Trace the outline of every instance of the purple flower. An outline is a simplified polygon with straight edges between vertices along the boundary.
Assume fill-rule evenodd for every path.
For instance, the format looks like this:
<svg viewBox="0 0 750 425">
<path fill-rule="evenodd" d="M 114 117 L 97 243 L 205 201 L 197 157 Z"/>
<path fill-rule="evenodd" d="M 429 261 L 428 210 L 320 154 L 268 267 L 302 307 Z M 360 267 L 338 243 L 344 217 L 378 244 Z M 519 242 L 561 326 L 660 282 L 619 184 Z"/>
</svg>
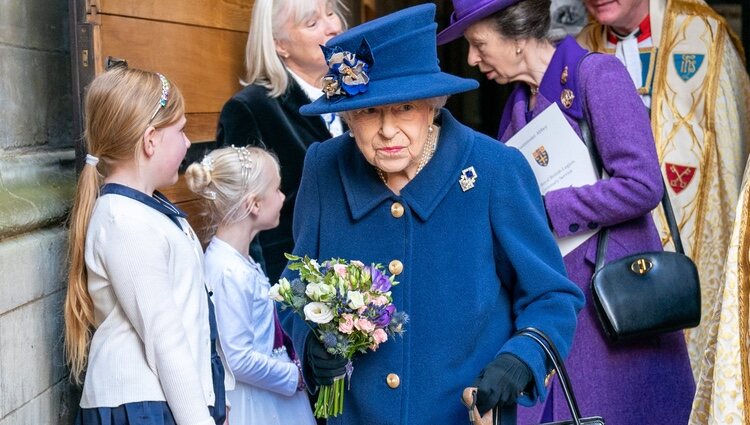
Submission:
<svg viewBox="0 0 750 425">
<path fill-rule="evenodd" d="M 377 268 L 371 265 L 370 270 L 372 278 L 372 289 L 382 292 L 388 292 L 391 288 L 392 284 L 389 278 Z"/>
<path fill-rule="evenodd" d="M 379 327 L 385 327 L 391 322 L 391 318 L 396 309 L 393 305 L 394 304 L 390 304 L 380 309 L 377 316 L 373 321 L 374 324 Z"/>
</svg>

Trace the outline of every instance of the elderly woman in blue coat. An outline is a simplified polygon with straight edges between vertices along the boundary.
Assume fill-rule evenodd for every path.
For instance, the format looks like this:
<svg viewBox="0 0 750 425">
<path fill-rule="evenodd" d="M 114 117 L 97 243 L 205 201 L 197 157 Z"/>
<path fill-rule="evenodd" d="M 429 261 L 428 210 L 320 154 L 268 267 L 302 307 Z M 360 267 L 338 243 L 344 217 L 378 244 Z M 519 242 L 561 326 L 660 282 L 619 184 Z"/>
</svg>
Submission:
<svg viewBox="0 0 750 425">
<path fill-rule="evenodd" d="M 571 128 L 581 136 L 580 124 L 585 120 L 591 130 L 593 144 L 609 177 L 585 186 L 560 188 L 546 192 L 544 202 L 552 231 L 561 238 L 604 227 L 609 229 L 606 261 L 610 262 L 640 252 L 662 250 L 662 244 L 650 214 L 663 195 L 663 186 L 648 115 L 625 67 L 614 56 L 599 54 L 590 55 L 570 37 L 554 43 L 547 38 L 550 22 L 550 0 L 453 0 L 454 10 L 450 26 L 438 35 L 438 43 L 446 43 L 463 36 L 469 43 L 468 62 L 498 84 L 516 83 L 503 112 L 498 138 L 505 142 L 549 107 L 559 107 Z M 583 416 L 601 415 L 609 425 L 684 424 L 688 422 L 695 389 L 683 334 L 678 332 L 617 344 L 609 343 L 601 328 L 593 302 L 589 302 L 579 316 L 578 328 L 566 363 Z M 591 300 L 590 285 L 597 253 L 597 237 L 592 237 L 565 256 L 564 263 L 571 278 Z M 553 380 L 552 395 L 544 405 L 519 410 L 519 423 L 523 425 L 570 418 L 560 385 Z M 551 139 L 544 144 L 556 144 L 559 140 Z"/>
<path fill-rule="evenodd" d="M 342 415 L 328 419 L 329 424 L 457 424 L 467 421 L 466 409 L 459 401 L 463 388 L 478 386 L 478 406 L 483 413 L 496 405 L 515 406 L 516 400 L 529 405 L 545 397 L 544 380 L 550 370 L 542 350 L 529 338 L 513 335 L 519 328 L 534 327 L 546 332 L 564 354 L 568 351 L 583 300 L 580 290 L 566 277 L 560 253 L 548 229 L 541 198 L 533 174 L 519 152 L 460 124 L 443 106 L 448 95 L 476 88 L 478 83 L 440 72 L 436 57 L 434 5 L 426 3 L 368 22 L 330 40 L 324 49 L 332 67 L 323 84 L 326 96 L 300 109 L 305 114 L 341 112 L 352 131 L 324 143 L 309 146 L 294 216 L 295 254 L 321 259 L 336 257 L 385 264 L 401 284 L 393 288 L 394 303 L 411 316 L 405 334 L 356 359 Z M 344 373 L 345 360 L 329 356 L 299 317 L 287 314 L 283 322 L 304 362 L 308 387 L 331 383 L 330 378 Z M 294 277 L 288 269 L 284 276 Z"/>
</svg>

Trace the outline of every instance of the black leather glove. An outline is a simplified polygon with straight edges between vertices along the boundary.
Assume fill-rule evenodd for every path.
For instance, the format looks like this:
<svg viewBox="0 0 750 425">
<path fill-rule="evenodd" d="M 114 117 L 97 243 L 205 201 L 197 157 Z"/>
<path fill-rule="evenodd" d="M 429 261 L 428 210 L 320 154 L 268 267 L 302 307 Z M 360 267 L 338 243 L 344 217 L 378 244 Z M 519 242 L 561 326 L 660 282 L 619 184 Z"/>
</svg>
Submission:
<svg viewBox="0 0 750 425">
<path fill-rule="evenodd" d="M 497 405 L 508 406 L 515 404 L 519 395 L 529 384 L 533 377 L 529 367 L 514 355 L 507 353 L 502 353 L 484 368 L 474 383 L 477 388 L 476 406 L 482 415 Z"/>
<path fill-rule="evenodd" d="M 310 332 L 306 338 L 305 347 L 305 357 L 306 361 L 309 366 L 310 377 L 315 381 L 317 385 L 331 385 L 334 378 L 345 374 L 345 367 L 348 362 L 346 358 L 328 353 L 321 341 L 317 337 L 314 332 Z"/>
</svg>

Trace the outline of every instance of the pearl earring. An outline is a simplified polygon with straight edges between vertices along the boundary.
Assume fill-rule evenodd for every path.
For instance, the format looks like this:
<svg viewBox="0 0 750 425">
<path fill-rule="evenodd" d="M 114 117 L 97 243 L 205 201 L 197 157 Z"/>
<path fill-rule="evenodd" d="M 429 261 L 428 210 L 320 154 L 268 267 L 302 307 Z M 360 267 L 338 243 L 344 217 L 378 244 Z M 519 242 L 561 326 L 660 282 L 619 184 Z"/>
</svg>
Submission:
<svg viewBox="0 0 750 425">
<path fill-rule="evenodd" d="M 517 48 L 516 50 L 516 54 L 519 55 L 521 54 L 522 50 L 521 48 Z"/>
<path fill-rule="evenodd" d="M 431 124 L 428 128 L 428 133 L 432 133 L 434 130 L 434 126 Z"/>
<path fill-rule="evenodd" d="M 353 139 L 354 135 L 352 131 L 348 131 L 349 138 L 350 137 L 352 137 Z"/>
</svg>

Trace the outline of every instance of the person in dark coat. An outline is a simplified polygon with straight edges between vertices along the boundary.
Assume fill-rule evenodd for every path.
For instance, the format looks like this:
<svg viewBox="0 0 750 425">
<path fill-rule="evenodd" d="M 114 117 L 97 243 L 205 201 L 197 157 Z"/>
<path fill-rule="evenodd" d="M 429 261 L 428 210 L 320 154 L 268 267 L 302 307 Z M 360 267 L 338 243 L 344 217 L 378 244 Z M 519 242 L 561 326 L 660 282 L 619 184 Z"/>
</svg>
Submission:
<svg viewBox="0 0 750 425">
<path fill-rule="evenodd" d="M 607 177 L 590 185 L 552 190 L 545 194 L 544 203 L 552 232 L 562 238 L 605 227 L 610 229 L 606 263 L 644 251 L 662 251 L 662 245 L 651 215 L 663 196 L 663 185 L 647 111 L 634 88 L 626 69 L 615 57 L 599 54 L 590 55 L 570 36 L 555 44 L 545 38 L 549 27 L 549 0 L 494 0 L 482 2 L 455 0 L 451 25 L 438 35 L 438 43 L 445 43 L 463 36 L 469 43 L 468 62 L 498 84 L 517 83 L 503 111 L 498 139 L 506 141 L 543 111 L 556 103 L 573 129 L 581 136 L 579 121 L 586 118 Z M 597 237 L 591 237 L 564 257 L 569 277 L 586 293 L 587 305 L 579 316 L 579 327 L 566 363 L 584 416 L 601 415 L 608 425 L 683 424 L 687 424 L 695 388 L 682 331 L 615 345 L 608 342 L 597 318 L 590 287 L 596 257 Z M 559 384 L 555 381 L 548 403 L 533 410 L 519 409 L 519 424 L 534 424 L 571 418 Z"/>
<path fill-rule="evenodd" d="M 275 282 L 286 264 L 284 253 L 292 250 L 292 216 L 306 149 L 314 141 L 324 141 L 345 131 L 341 120 L 334 113 L 321 116 L 302 116 L 298 109 L 321 95 L 321 80 L 327 68 L 320 46 L 342 31 L 344 23 L 340 0 L 255 0 L 246 49 L 246 75 L 243 83 L 245 87 L 228 100 L 221 112 L 216 136 L 217 147 L 254 145 L 263 147 L 278 156 L 282 177 L 282 190 L 286 197 L 278 227 L 261 233 L 252 244 L 251 256 L 263 266 L 271 282 Z"/>
<path fill-rule="evenodd" d="M 460 400 L 464 387 L 477 386 L 477 405 L 483 414 L 496 405 L 514 407 L 517 400 L 529 405 L 545 398 L 544 380 L 551 368 L 539 346 L 530 338 L 514 335 L 520 328 L 535 327 L 547 333 L 563 353 L 567 353 L 583 298 L 580 291 L 566 276 L 560 253 L 548 229 L 541 199 L 532 171 L 519 152 L 461 124 L 443 107 L 449 95 L 476 88 L 478 83 L 441 72 L 436 56 L 434 4 L 422 4 L 373 20 L 330 40 L 325 47 L 332 50 L 324 97 L 300 109 L 303 114 L 341 112 L 352 131 L 308 149 L 294 216 L 295 254 L 325 260 L 335 257 L 384 264 L 400 283 L 391 290 L 395 305 L 410 316 L 403 338 L 393 338 L 374 351 L 354 358 L 351 384 L 344 397 L 343 415 L 327 419 L 333 425 L 467 424 L 467 411 Z M 330 378 L 344 373 L 346 360 L 330 356 L 300 317 L 282 310 L 282 320 L 302 358 L 308 389 L 330 383 Z M 284 277 L 294 279 L 296 271 L 285 270 Z"/>
</svg>

